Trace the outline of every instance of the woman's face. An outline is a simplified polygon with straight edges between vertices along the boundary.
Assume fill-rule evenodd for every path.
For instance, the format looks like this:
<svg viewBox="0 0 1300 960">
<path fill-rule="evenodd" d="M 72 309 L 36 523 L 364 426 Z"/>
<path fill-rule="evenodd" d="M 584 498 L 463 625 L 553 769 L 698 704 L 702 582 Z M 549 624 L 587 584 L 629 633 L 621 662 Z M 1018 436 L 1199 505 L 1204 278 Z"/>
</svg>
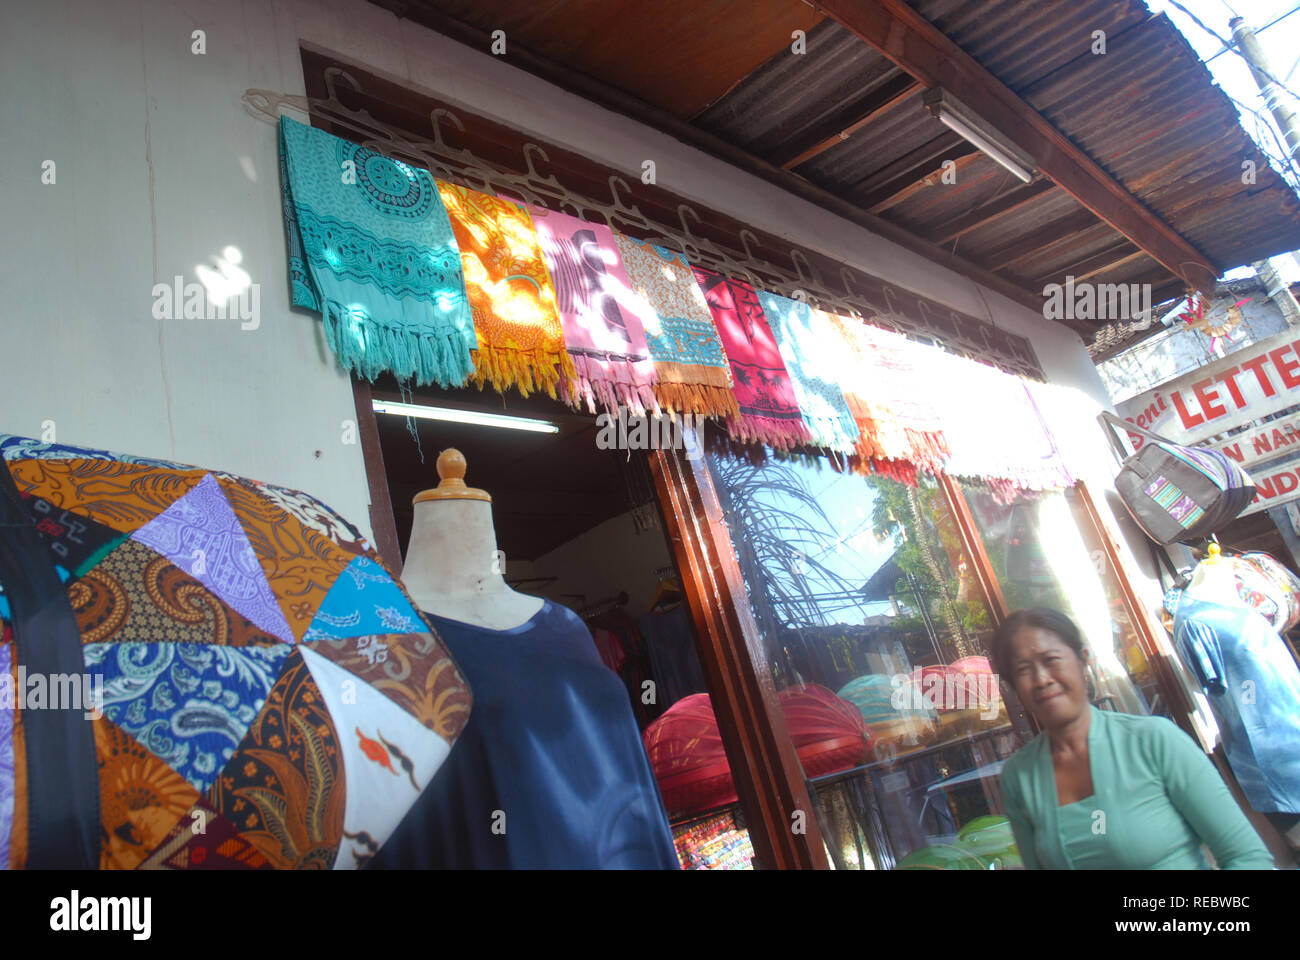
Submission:
<svg viewBox="0 0 1300 960">
<path fill-rule="evenodd" d="M 1074 720 L 1088 707 L 1085 662 L 1055 633 L 1039 627 L 1024 627 L 1013 637 L 1008 661 L 1011 673 L 1010 682 L 1021 701 L 1031 709 L 1042 728 L 1053 728 Z"/>
</svg>

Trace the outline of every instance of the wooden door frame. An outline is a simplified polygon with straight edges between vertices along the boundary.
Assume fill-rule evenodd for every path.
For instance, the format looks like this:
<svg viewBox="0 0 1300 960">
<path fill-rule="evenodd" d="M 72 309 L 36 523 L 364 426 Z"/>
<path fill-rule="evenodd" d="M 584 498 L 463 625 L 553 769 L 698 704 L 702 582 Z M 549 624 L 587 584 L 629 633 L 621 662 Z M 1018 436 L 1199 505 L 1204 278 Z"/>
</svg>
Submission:
<svg viewBox="0 0 1300 960">
<path fill-rule="evenodd" d="M 683 591 L 696 629 L 699 654 L 735 786 L 745 812 L 758 868 L 828 869 L 829 862 L 810 793 L 784 717 L 770 669 L 764 640 L 752 611 L 731 536 L 708 468 L 701 458 L 687 459 L 680 451 L 652 450 L 651 470 L 663 510 L 670 547 L 682 578 Z"/>
</svg>

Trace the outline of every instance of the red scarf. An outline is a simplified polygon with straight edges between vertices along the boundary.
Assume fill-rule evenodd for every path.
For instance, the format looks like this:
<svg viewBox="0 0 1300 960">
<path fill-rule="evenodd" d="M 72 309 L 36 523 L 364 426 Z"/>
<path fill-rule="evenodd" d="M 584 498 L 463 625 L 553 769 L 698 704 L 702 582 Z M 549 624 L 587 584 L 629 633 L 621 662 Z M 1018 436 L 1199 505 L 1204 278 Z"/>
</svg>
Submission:
<svg viewBox="0 0 1300 960">
<path fill-rule="evenodd" d="M 810 434 L 802 418 L 791 381 L 775 339 L 753 288 L 743 281 L 727 278 L 699 267 L 692 267 L 709 306 L 732 372 L 740 416 L 729 420 L 729 428 L 734 438 L 747 442 L 763 442 L 779 450 L 810 442 Z"/>
</svg>

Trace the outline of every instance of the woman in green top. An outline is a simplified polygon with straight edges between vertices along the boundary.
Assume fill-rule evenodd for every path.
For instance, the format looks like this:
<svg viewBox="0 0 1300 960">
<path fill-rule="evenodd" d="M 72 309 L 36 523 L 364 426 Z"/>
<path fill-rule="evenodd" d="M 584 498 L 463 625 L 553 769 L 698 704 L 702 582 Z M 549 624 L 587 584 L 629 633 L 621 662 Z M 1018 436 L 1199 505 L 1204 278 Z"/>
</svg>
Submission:
<svg viewBox="0 0 1300 960">
<path fill-rule="evenodd" d="M 1088 655 L 1077 627 L 1063 614 L 1043 607 L 1015 612 L 996 630 L 992 644 L 992 665 L 1035 716 L 1043 732 L 1007 759 L 1001 776 L 1005 806 L 1026 869 L 1208 869 L 1201 845 L 1208 846 L 1218 866 L 1227 869 L 1272 869 L 1273 859 L 1226 787 L 1211 761 L 1190 737 L 1165 718 L 1102 711 L 1090 704 L 1086 672 Z"/>
</svg>

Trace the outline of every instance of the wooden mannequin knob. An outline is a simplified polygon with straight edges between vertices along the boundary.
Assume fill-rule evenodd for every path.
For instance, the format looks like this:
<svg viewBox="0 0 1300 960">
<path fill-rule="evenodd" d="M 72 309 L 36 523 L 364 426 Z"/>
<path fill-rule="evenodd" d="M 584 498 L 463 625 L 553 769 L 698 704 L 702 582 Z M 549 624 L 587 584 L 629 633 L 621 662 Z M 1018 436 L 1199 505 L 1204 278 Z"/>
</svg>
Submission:
<svg viewBox="0 0 1300 960">
<path fill-rule="evenodd" d="M 467 462 L 463 454 L 455 448 L 448 448 L 439 455 L 436 466 L 440 482 L 436 488 L 425 490 L 415 495 L 412 505 L 433 500 L 475 500 L 491 502 L 492 498 L 486 491 L 468 487 L 463 479 L 467 471 Z"/>
</svg>

